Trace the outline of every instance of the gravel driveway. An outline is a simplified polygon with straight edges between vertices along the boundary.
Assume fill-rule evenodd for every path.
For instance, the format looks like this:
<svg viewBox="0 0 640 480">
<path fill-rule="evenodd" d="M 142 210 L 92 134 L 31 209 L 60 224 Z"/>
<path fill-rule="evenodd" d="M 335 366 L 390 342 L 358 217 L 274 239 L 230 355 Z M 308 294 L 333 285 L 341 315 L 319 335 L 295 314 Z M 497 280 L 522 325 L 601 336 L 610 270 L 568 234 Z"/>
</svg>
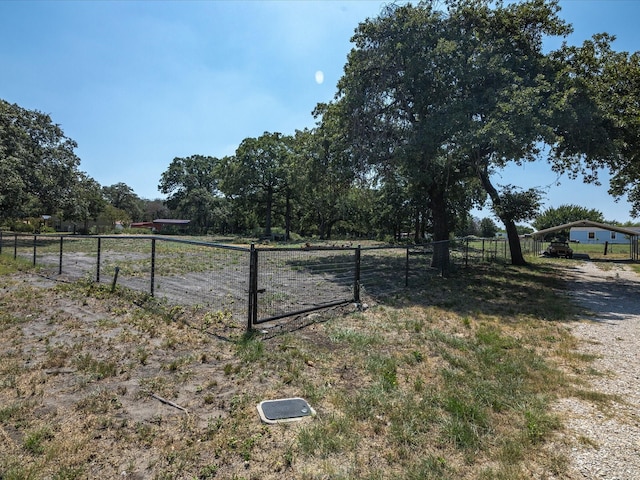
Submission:
<svg viewBox="0 0 640 480">
<path fill-rule="evenodd" d="M 570 466 L 568 479 L 640 480 L 640 278 L 624 263 L 575 262 L 567 270 L 570 295 L 587 311 L 580 316 L 581 320 L 568 327 L 580 342 L 580 352 L 598 356 L 592 367 L 601 374 L 590 377 L 590 384 L 584 388 L 616 396 L 620 399 L 604 410 L 589 402 L 574 398 L 563 399 L 557 404 L 558 412 L 565 418 L 566 434 L 565 441 L 569 449 Z"/>
</svg>

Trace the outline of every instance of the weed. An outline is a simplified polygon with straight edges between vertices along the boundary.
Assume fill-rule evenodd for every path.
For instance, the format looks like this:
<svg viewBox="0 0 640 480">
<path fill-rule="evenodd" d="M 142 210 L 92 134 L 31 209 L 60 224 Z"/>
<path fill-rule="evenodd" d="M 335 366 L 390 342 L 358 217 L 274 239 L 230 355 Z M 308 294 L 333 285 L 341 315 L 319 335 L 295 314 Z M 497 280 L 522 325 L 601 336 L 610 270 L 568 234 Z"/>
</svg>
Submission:
<svg viewBox="0 0 640 480">
<path fill-rule="evenodd" d="M 151 425 L 142 422 L 138 422 L 135 426 L 135 430 L 137 441 L 143 445 L 147 446 L 151 446 L 156 436 L 156 433 Z"/>
<path fill-rule="evenodd" d="M 163 349 L 167 349 L 174 350 L 177 348 L 179 342 L 175 335 L 171 333 L 167 334 L 161 345 Z"/>
<path fill-rule="evenodd" d="M 34 455 L 40 455 L 44 453 L 45 449 L 45 442 L 54 438 L 51 430 L 47 425 L 36 430 L 28 432 L 23 441 L 23 446 L 26 451 Z"/>
<path fill-rule="evenodd" d="M 63 466 L 53 475 L 52 480 L 73 480 L 77 479 L 84 478 L 84 468 L 80 467 L 71 467 Z"/>
<path fill-rule="evenodd" d="M 452 441 L 457 447 L 467 450 L 474 450 L 479 447 L 483 437 L 489 430 L 487 413 L 481 406 L 476 404 L 471 398 L 460 398 L 456 393 L 452 393 L 443 400 L 443 407 L 445 411 L 449 413 L 449 417 L 445 420 L 443 427 L 443 438 L 448 441 Z"/>
<path fill-rule="evenodd" d="M 619 402 L 621 401 L 620 397 L 614 395 L 591 390 L 577 389 L 573 389 L 572 393 L 575 397 L 583 400 L 588 401 L 598 406 L 602 409 L 609 406 L 614 402 Z"/>
<path fill-rule="evenodd" d="M 348 417 L 361 421 L 365 421 L 373 419 L 378 413 L 387 409 L 389 400 L 380 382 L 363 388 L 359 388 L 356 392 L 343 394 L 340 403 Z"/>
<path fill-rule="evenodd" d="M 429 455 L 417 464 L 410 467 L 405 478 L 408 480 L 444 480 L 456 478 L 444 458 L 431 455 Z"/>
<path fill-rule="evenodd" d="M 560 423 L 559 418 L 555 415 L 551 414 L 547 411 L 540 408 L 532 408 L 525 411 L 524 414 L 526 422 L 526 430 L 529 441 L 535 444 L 540 443 L 553 431 L 560 427 Z"/>
<path fill-rule="evenodd" d="M 356 351 L 361 352 L 371 348 L 372 347 L 380 344 L 382 340 L 381 336 L 376 334 L 370 334 L 362 332 L 358 332 L 351 329 L 339 328 L 329 333 L 329 338 L 336 343 L 340 342 L 344 342 L 348 344 Z"/>
<path fill-rule="evenodd" d="M 352 448 L 357 441 L 356 437 L 353 431 L 351 423 L 346 417 L 332 415 L 317 423 L 301 429 L 298 435 L 298 444 L 303 455 L 308 456 L 317 456 L 324 458 L 331 454 L 340 452 L 346 448 Z"/>
<path fill-rule="evenodd" d="M 100 414 L 105 414 L 122 409 L 122 405 L 119 399 L 108 391 L 103 389 L 93 392 L 76 403 L 75 409 L 85 413 Z"/>
<path fill-rule="evenodd" d="M 5 467 L 0 462 L 0 477 L 4 480 L 31 480 L 39 478 L 36 468 L 31 467 L 31 468 L 20 465 L 12 465 Z"/>
<path fill-rule="evenodd" d="M 377 355 L 372 355 L 367 358 L 367 369 L 381 385 L 384 392 L 390 392 L 398 386 L 397 371 L 397 366 L 395 358 L 382 356 L 375 354 Z"/>
<path fill-rule="evenodd" d="M 141 365 L 147 365 L 148 360 L 149 356 L 149 352 L 143 347 L 137 347 L 136 352 L 136 357 Z"/>
<path fill-rule="evenodd" d="M 205 330 L 213 326 L 227 323 L 231 320 L 232 316 L 232 312 L 228 310 L 222 310 L 220 311 L 210 311 L 205 313 L 202 318 L 201 323 L 201 329 Z"/>
<path fill-rule="evenodd" d="M 595 441 L 590 438 L 583 435 L 579 435 L 577 438 L 577 442 L 581 445 L 590 447 L 594 449 L 598 449 L 599 448 L 599 444 Z"/>
<path fill-rule="evenodd" d="M 210 464 L 201 468 L 197 478 L 199 479 L 197 480 L 205 480 L 213 478 L 217 475 L 219 468 L 218 466 L 214 464 Z"/>
<path fill-rule="evenodd" d="M 117 374 L 118 368 L 116 363 L 112 361 L 103 361 L 96 359 L 89 353 L 79 355 L 75 358 L 74 363 L 76 367 L 79 370 L 92 375 L 97 380 L 118 375 Z"/>
<path fill-rule="evenodd" d="M 7 422 L 10 420 L 14 420 L 27 410 L 28 406 L 22 403 L 14 403 L 14 404 L 1 407 L 0 410 L 0 422 Z"/>
<path fill-rule="evenodd" d="M 256 334 L 252 333 L 244 333 L 236 343 L 239 356 L 245 363 L 252 363 L 262 358 L 264 354 L 264 344 Z"/>
<path fill-rule="evenodd" d="M 389 432 L 395 444 L 399 446 L 407 446 L 413 448 L 420 448 L 425 446 L 429 441 L 429 433 L 436 429 L 440 414 L 437 408 L 437 400 L 428 394 L 421 396 L 417 396 L 410 394 L 406 394 L 394 399 L 393 406 L 387 413 L 386 417 L 390 428 Z"/>
</svg>

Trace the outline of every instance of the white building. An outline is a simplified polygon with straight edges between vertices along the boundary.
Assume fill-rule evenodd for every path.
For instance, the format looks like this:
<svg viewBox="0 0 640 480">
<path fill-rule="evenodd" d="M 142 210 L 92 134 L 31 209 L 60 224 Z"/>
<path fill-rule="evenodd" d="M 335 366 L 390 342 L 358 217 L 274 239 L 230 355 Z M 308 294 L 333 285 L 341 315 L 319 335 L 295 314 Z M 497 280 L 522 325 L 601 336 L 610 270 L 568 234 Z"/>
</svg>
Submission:
<svg viewBox="0 0 640 480">
<path fill-rule="evenodd" d="M 573 242 L 597 244 L 603 244 L 607 242 L 610 244 L 629 244 L 631 237 L 629 234 L 622 233 L 618 231 L 609 230 L 593 226 L 582 227 L 582 226 L 570 228 L 570 233 L 569 240 Z M 640 228 L 636 227 L 625 227 L 625 229 L 635 231 L 636 235 L 640 235 Z"/>
<path fill-rule="evenodd" d="M 607 242 L 611 244 L 629 244 L 632 240 L 636 246 L 640 235 L 640 227 L 621 227 L 614 225 L 609 225 L 587 220 L 581 220 L 538 231 L 533 234 L 534 238 L 541 240 L 547 235 L 557 232 L 569 230 L 569 241 L 582 243 L 603 244 Z"/>
</svg>

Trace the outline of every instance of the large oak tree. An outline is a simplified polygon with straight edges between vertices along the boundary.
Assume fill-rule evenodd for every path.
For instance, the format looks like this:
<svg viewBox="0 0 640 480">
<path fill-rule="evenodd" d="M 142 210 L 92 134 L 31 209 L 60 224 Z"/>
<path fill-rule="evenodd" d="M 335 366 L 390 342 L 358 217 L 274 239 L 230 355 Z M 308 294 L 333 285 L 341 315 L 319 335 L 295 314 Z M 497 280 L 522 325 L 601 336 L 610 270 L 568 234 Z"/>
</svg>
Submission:
<svg viewBox="0 0 640 480">
<path fill-rule="evenodd" d="M 173 159 L 168 168 L 161 176 L 158 188 L 161 192 L 168 195 L 166 202 L 167 206 L 177 214 L 191 219 L 192 228 L 202 233 L 207 231 L 215 222 L 214 212 L 222 201 L 219 187 L 221 166 L 225 160 L 214 157 L 201 155 L 193 155 L 188 157 L 177 157 Z"/>
<path fill-rule="evenodd" d="M 80 160 L 75 153 L 76 143 L 65 135 L 60 126 L 52 122 L 50 116 L 36 110 L 29 110 L 0 99 L 0 188 L 0 218 L 14 218 L 47 214 L 57 214 L 65 210 L 71 210 L 79 195 L 86 191 L 84 187 L 87 176 L 78 170 Z"/>
</svg>

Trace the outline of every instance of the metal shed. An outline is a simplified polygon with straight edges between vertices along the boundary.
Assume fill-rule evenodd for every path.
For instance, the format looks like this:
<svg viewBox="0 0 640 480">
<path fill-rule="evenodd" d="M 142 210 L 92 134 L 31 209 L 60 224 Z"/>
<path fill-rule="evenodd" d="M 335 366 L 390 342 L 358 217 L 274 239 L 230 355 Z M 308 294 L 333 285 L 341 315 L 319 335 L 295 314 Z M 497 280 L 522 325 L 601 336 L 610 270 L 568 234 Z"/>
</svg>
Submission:
<svg viewBox="0 0 640 480">
<path fill-rule="evenodd" d="M 638 243 L 638 238 L 640 234 L 636 231 L 628 228 L 596 222 L 588 220 L 579 220 L 581 221 L 572 222 L 554 227 L 538 231 L 532 234 L 532 237 L 541 243 L 545 235 L 556 231 L 567 230 L 573 227 L 591 227 L 623 234 L 629 236 L 630 240 L 630 258 L 635 261 L 639 260 L 640 254 Z"/>
</svg>

